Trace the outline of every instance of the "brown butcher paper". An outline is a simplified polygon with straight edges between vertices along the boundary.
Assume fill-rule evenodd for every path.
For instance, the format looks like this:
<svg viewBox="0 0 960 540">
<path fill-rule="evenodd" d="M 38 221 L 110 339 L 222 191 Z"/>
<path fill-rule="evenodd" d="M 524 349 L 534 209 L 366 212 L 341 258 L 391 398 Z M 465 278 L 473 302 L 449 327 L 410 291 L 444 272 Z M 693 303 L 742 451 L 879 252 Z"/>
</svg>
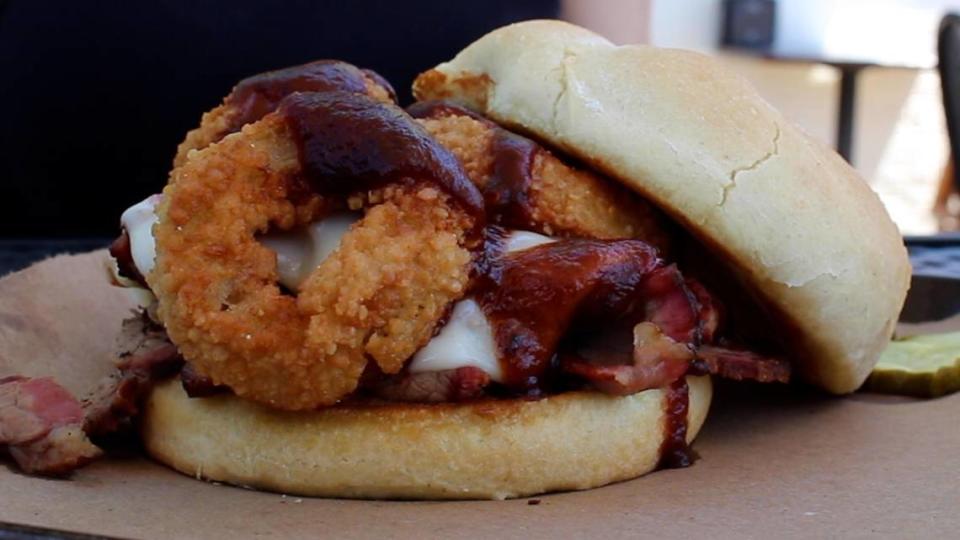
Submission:
<svg viewBox="0 0 960 540">
<path fill-rule="evenodd" d="M 317 538 L 488 537 L 492 538 L 655 537 L 952 537 L 960 532 L 960 393 L 929 401 L 861 393 L 842 399 L 800 386 L 720 383 L 711 413 L 693 447 L 701 457 L 691 468 L 660 471 L 632 481 L 583 492 L 562 493 L 512 501 L 414 502 L 308 499 L 206 483 L 178 474 L 133 451 L 109 456 L 61 480 L 25 476 L 8 461 L 0 461 L 0 522 L 133 538 Z M 56 257 L 0 280 L 0 375 L 52 376 L 80 397 L 110 370 L 115 336 L 133 304 L 124 291 L 109 285 L 104 265 L 108 255 L 102 251 L 81 255 Z M 960 328 L 959 321 L 940 328 Z"/>
</svg>

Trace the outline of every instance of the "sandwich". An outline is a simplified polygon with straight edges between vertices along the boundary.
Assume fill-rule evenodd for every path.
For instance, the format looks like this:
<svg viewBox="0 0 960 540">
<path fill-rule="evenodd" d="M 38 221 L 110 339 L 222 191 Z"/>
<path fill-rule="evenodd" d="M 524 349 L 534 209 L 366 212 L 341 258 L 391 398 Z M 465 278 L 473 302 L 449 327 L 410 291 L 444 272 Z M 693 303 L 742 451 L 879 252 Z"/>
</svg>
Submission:
<svg viewBox="0 0 960 540">
<path fill-rule="evenodd" d="M 847 163 L 771 109 L 748 84 L 697 53 L 638 46 L 619 47 L 584 29 L 557 21 L 531 21 L 497 29 L 414 81 L 415 103 L 404 109 L 383 77 L 340 61 L 319 61 L 245 79 L 185 137 L 164 191 L 123 212 L 123 235 L 112 245 L 116 281 L 141 295 L 145 309 L 125 323 L 119 369 L 69 418 L 94 440 L 129 425 L 137 428 L 149 455 L 183 473 L 214 481 L 302 495 L 371 498 L 504 498 L 601 486 L 667 467 L 689 466 L 695 458 L 689 446 L 708 415 L 714 376 L 776 384 L 797 380 L 840 395 L 860 387 L 892 333 L 911 275 L 902 239 L 876 196 Z M 0 382 L 0 395 L 29 392 L 29 380 Z"/>
</svg>

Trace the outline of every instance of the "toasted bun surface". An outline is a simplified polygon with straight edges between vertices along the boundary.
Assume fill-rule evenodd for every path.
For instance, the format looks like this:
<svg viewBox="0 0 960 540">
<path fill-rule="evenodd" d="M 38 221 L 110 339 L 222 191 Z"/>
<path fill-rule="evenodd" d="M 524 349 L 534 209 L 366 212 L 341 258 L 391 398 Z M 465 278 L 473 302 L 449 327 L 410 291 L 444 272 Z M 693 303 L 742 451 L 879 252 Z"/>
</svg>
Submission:
<svg viewBox="0 0 960 540">
<path fill-rule="evenodd" d="M 535 401 L 501 400 L 461 404 L 340 406 L 320 411 L 291 413 L 273 410 L 230 396 L 188 399 L 177 379 L 157 387 L 146 405 L 142 431 L 145 446 L 153 457 L 190 476 L 300 495 L 369 498 L 491 498 L 500 499 L 560 490 L 586 489 L 638 476 L 655 469 L 664 435 L 664 390 L 651 390 L 626 397 L 613 397 L 594 392 L 570 392 Z M 697 434 L 706 416 L 712 396 L 710 377 L 689 377 L 690 396 L 688 441 Z"/>
<path fill-rule="evenodd" d="M 584 29 L 557 21 L 532 21 L 500 28 L 476 41 L 451 60 L 419 76 L 413 87 L 418 99 L 453 99 L 503 124 L 531 134 L 592 165 L 658 204 L 706 245 L 720 253 L 784 328 L 784 340 L 804 378 L 834 393 L 852 392 L 862 384 L 890 337 L 909 284 L 910 269 L 902 238 L 875 194 L 844 160 L 794 126 L 762 99 L 748 83 L 699 53 L 642 46 L 617 46 Z"/>
</svg>

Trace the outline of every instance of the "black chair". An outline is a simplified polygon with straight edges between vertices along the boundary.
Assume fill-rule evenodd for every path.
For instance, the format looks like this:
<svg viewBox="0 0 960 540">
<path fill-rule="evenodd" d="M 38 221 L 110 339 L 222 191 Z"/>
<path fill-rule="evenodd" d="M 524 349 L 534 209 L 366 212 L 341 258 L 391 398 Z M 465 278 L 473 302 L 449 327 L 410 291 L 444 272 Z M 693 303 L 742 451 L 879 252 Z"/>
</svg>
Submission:
<svg viewBox="0 0 960 540">
<path fill-rule="evenodd" d="M 950 146 L 952 156 L 960 156 L 960 14 L 947 14 L 942 19 L 939 27 L 937 45 L 939 61 L 938 68 L 941 80 L 943 103 Z M 955 188 L 960 188 L 960 177 L 957 173 L 957 167 L 953 167 L 954 172 L 952 181 Z"/>
<path fill-rule="evenodd" d="M 945 318 L 960 312 L 960 303 L 957 296 L 960 279 L 960 235 L 954 232 L 931 235 L 905 237 L 905 242 L 910 252 L 914 275 L 909 296 L 901 317 L 902 321 L 915 322 Z M 960 153 L 960 14 L 947 14 L 941 21 L 938 32 L 939 75 L 941 79 L 942 95 L 951 152 L 951 163 L 945 171 L 937 204 L 943 207 L 939 212 L 942 224 L 954 218 L 946 213 L 945 204 L 950 193 L 960 190 L 960 176 L 953 164 Z"/>
</svg>

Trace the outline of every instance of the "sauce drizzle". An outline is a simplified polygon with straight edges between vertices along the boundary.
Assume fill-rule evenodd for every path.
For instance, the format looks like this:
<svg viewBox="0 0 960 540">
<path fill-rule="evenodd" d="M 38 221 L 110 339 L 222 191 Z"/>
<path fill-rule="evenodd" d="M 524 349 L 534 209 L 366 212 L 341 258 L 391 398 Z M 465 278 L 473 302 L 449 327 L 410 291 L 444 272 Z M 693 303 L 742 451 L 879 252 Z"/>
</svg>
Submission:
<svg viewBox="0 0 960 540">
<path fill-rule="evenodd" d="M 363 94 L 336 91 L 290 94 L 279 105 L 276 112 L 284 119 L 296 138 L 304 180 L 319 195 L 348 195 L 372 190 L 392 184 L 407 185 L 426 183 L 448 194 L 474 221 L 473 238 L 480 239 L 485 219 L 484 205 L 481 195 L 466 175 L 456 157 L 437 142 L 418 124 L 400 108 L 379 102 Z"/>
<path fill-rule="evenodd" d="M 571 239 L 543 245 L 495 259 L 477 276 L 471 290 L 491 324 L 504 370 L 504 384 L 512 390 L 537 395 L 543 393 L 550 381 L 546 380 L 561 341 L 571 327 L 591 328 L 598 322 L 605 324 L 643 316 L 644 303 L 637 296 L 644 293 L 643 279 L 662 263 L 651 246 L 636 240 L 607 241 L 603 240 Z"/>
<path fill-rule="evenodd" d="M 541 149 L 536 143 L 526 138 L 498 128 L 494 137 L 493 146 L 494 159 L 493 173 L 483 191 L 484 198 L 491 221 L 510 228 L 525 230 L 539 229 L 533 216 L 530 200 L 530 188 L 533 183 L 533 171 L 535 156 Z"/>
<path fill-rule="evenodd" d="M 684 376 L 675 381 L 665 390 L 664 405 L 664 438 L 660 446 L 658 468 L 683 468 L 692 465 L 697 456 L 689 446 L 687 442 L 689 399 L 689 387 Z"/>
<path fill-rule="evenodd" d="M 348 63 L 334 60 L 320 60 L 305 64 L 259 74 L 242 80 L 224 101 L 238 112 L 230 119 L 228 133 L 238 131 L 242 126 L 260 119 L 274 110 L 285 97 L 295 92 L 343 91 L 357 93 L 366 93 L 367 89 L 365 76 L 370 78 L 376 84 L 384 88 L 395 102 L 396 96 L 394 89 L 383 77 L 373 71 L 359 68 Z"/>
<path fill-rule="evenodd" d="M 489 222 L 513 229 L 532 230 L 540 230 L 533 216 L 532 206 L 530 202 L 530 189 L 534 181 L 533 172 L 536 157 L 543 149 L 537 142 L 505 129 L 488 119 L 455 103 L 441 100 L 433 100 L 416 103 L 407 108 L 407 112 L 415 118 L 426 119 L 454 116 L 467 116 L 484 124 L 493 130 L 492 152 L 493 156 L 493 168 L 491 176 L 482 190 Z"/>
</svg>

